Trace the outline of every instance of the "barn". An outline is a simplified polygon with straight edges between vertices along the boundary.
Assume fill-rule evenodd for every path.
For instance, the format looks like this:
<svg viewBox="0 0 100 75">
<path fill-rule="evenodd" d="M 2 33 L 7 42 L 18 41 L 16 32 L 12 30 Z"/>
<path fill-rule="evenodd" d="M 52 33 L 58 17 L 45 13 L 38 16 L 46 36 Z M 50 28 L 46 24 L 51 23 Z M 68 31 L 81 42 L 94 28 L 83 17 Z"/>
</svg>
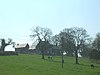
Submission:
<svg viewBox="0 0 100 75">
<path fill-rule="evenodd" d="M 19 54 L 27 54 L 27 53 L 29 50 L 29 44 L 27 43 L 25 44 L 17 44 L 15 48 L 15 52 L 17 52 Z"/>
</svg>

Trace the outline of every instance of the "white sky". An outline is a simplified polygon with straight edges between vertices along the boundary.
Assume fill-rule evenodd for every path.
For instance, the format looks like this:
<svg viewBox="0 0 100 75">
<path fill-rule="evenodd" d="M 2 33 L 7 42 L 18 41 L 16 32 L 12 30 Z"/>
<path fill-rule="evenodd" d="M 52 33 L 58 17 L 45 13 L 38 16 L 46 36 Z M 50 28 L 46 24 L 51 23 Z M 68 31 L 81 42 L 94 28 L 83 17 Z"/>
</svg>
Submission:
<svg viewBox="0 0 100 75">
<path fill-rule="evenodd" d="M 4 39 L 11 38 L 17 43 L 29 43 L 31 44 L 33 42 L 29 36 L 30 34 L 31 36 L 31 31 L 32 27 L 37 26 L 46 27 L 50 28 L 53 32 L 55 34 L 59 33 L 59 32 L 65 28 L 74 27 L 82 27 L 87 30 L 88 34 L 93 37 L 97 34 L 96 33 L 100 32 L 100 0 L 0 0 L 0 38 L 6 38 Z"/>
</svg>

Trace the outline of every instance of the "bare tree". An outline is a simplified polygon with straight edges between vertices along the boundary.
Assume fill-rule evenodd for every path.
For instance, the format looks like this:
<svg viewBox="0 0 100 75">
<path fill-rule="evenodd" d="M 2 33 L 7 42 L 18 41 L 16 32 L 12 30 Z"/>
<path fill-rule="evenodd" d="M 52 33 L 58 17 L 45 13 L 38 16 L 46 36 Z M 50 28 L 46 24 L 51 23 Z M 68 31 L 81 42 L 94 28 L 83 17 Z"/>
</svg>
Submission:
<svg viewBox="0 0 100 75">
<path fill-rule="evenodd" d="M 52 38 L 52 44 L 56 45 L 57 47 L 60 43 L 60 36 L 56 34 L 56 36 L 55 34 Z"/>
<path fill-rule="evenodd" d="M 44 59 L 44 50 L 45 52 L 44 48 L 45 49 L 47 45 L 46 46 L 47 42 L 49 42 L 51 38 L 52 32 L 50 29 L 46 28 L 38 27 L 37 25 L 37 27 L 32 29 L 32 33 L 31 38 L 36 39 L 34 40 L 38 40 L 38 42 L 39 46 L 38 46 L 41 51 L 42 55 L 42 59 Z M 44 42 L 43 43 L 43 41 L 44 41 Z"/>
<path fill-rule="evenodd" d="M 52 31 L 48 28 L 43 28 L 38 26 L 32 29 L 32 35 L 30 35 L 32 39 L 36 39 L 34 38 L 38 39 L 39 42 L 40 40 L 43 41 L 47 41 L 48 40 L 49 41 L 51 37 L 52 33 Z"/>
<path fill-rule="evenodd" d="M 96 37 L 93 42 L 93 47 L 99 51 L 100 51 L 100 33 L 97 33 Z"/>
<path fill-rule="evenodd" d="M 1 51 L 4 51 L 6 46 L 11 44 L 12 40 L 13 39 L 8 38 L 7 44 L 5 40 L 6 39 L 1 39 Z"/>
<path fill-rule="evenodd" d="M 73 32 L 72 28 L 66 28 L 60 33 L 60 37 L 64 37 L 65 41 L 64 39 L 65 45 L 64 43 L 64 48 L 68 56 L 73 56 L 74 50 L 75 48 L 74 41 L 73 37 L 74 39 Z"/>
<path fill-rule="evenodd" d="M 73 29 L 73 34 L 74 38 L 72 39 L 74 39 L 74 43 L 76 47 L 75 52 L 76 64 L 79 64 L 78 59 L 78 52 L 82 45 L 83 43 L 84 45 L 84 41 L 85 43 L 87 39 L 88 41 L 89 37 L 88 39 L 89 35 L 87 35 L 87 33 L 85 29 L 81 28 L 80 28 L 75 27 L 71 29 Z"/>
</svg>

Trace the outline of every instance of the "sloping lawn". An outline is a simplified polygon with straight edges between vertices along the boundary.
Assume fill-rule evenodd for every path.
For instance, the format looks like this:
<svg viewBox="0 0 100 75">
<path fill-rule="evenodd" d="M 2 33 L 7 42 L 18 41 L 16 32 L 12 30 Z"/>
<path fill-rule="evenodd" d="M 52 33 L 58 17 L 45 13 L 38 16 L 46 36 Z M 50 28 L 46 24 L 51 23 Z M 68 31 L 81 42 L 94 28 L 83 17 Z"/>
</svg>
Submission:
<svg viewBox="0 0 100 75">
<path fill-rule="evenodd" d="M 45 60 L 41 59 L 41 56 L 39 55 L 21 55 L 17 56 L 0 56 L 0 75 L 100 75 L 100 74 L 98 74 L 100 71 L 100 64 L 98 64 L 92 63 L 97 67 L 92 68 L 90 67 L 91 61 L 90 63 L 89 59 L 83 58 L 79 58 L 79 60 L 80 64 L 78 65 L 75 64 L 75 58 L 73 57 L 69 57 L 65 56 L 64 58 L 65 62 L 64 64 L 64 68 L 61 68 L 61 57 L 59 56 L 55 56 L 54 55 L 53 60 L 47 59 L 47 55 L 45 58 L 46 58 Z"/>
</svg>

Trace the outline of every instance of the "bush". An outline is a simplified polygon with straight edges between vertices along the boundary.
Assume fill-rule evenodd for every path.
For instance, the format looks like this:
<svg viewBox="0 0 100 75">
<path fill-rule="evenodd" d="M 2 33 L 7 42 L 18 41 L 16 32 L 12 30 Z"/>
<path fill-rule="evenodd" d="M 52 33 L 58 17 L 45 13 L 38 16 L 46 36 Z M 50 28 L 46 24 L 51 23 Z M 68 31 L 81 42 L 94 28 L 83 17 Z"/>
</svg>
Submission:
<svg viewBox="0 0 100 75">
<path fill-rule="evenodd" d="M 0 54 L 0 56 L 9 56 L 13 55 L 17 55 L 19 54 L 13 51 L 1 51 Z"/>
</svg>

